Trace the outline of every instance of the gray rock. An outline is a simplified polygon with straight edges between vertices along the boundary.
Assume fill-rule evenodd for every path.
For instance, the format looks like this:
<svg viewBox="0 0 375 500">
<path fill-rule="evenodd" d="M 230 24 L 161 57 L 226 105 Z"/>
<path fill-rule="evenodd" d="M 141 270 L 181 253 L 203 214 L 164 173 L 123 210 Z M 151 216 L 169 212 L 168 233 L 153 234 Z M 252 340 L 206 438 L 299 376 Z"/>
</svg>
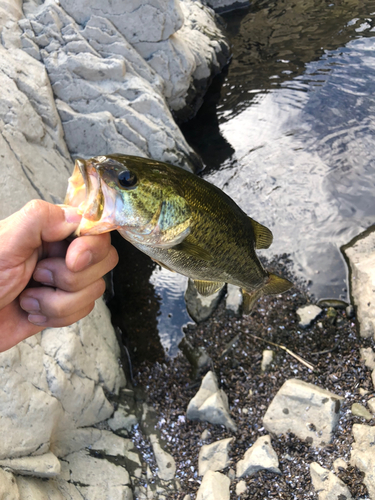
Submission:
<svg viewBox="0 0 375 500">
<path fill-rule="evenodd" d="M 369 348 L 360 348 L 360 351 L 361 361 L 363 361 L 366 367 L 374 371 L 375 367 L 375 354 L 372 348 L 368 347 Z"/>
<path fill-rule="evenodd" d="M 375 292 L 373 284 L 375 281 L 375 226 L 363 233 L 348 244 L 342 248 L 344 254 L 349 264 L 351 280 L 350 285 L 354 305 L 356 309 L 356 315 L 359 322 L 359 329 L 361 337 L 367 337 L 374 336 L 375 332 L 375 316 L 374 312 L 375 302 Z"/>
<path fill-rule="evenodd" d="M 278 458 L 276 453 L 272 448 L 270 436 L 266 435 L 258 438 L 251 448 L 246 451 L 244 455 L 244 458 L 237 463 L 237 470 L 236 474 L 238 478 L 246 476 L 251 476 L 262 470 L 266 470 L 278 474 L 282 474 L 278 466 L 279 464 Z"/>
<path fill-rule="evenodd" d="M 269 349 L 265 349 L 262 354 L 261 371 L 263 372 L 267 370 L 271 364 L 273 360 L 275 352 Z"/>
<path fill-rule="evenodd" d="M 361 424 L 354 424 L 352 429 L 353 435 L 355 441 L 352 446 L 351 457 L 350 461 L 352 465 L 358 467 L 361 471 L 365 473 L 365 477 L 363 481 L 367 488 L 371 500 L 375 500 L 375 450 L 373 444 L 375 441 L 375 427 Z"/>
<path fill-rule="evenodd" d="M 198 462 L 199 475 L 202 476 L 209 470 L 215 471 L 219 471 L 223 469 L 228 466 L 230 462 L 229 457 L 229 451 L 230 447 L 234 440 L 234 438 L 227 438 L 207 445 L 203 445 L 199 453 Z"/>
<path fill-rule="evenodd" d="M 331 442 L 332 438 L 332 434 L 339 420 L 341 403 L 343 398 L 316 386 L 297 379 L 290 379 L 284 383 L 269 406 L 263 420 L 264 427 L 270 432 L 275 434 L 292 432 L 302 439 L 306 439 L 311 442 L 314 446 L 323 446 Z"/>
<path fill-rule="evenodd" d="M 218 386 L 216 375 L 210 370 L 203 379 L 199 391 L 189 403 L 186 415 L 188 419 L 193 420 L 207 421 L 211 423 L 223 425 L 234 431 L 236 430 L 236 426 L 229 414 L 228 400 L 226 395 Z"/>
<path fill-rule="evenodd" d="M 127 409 L 120 405 L 118 409 L 114 413 L 111 419 L 108 420 L 108 424 L 113 431 L 117 431 L 123 429 L 128 430 L 126 431 L 131 431 L 132 427 L 138 423 L 137 417 L 133 414 L 129 413 Z"/>
<path fill-rule="evenodd" d="M 50 452 L 42 455 L 0 460 L 0 467 L 5 467 L 13 472 L 23 475 L 31 475 L 44 478 L 54 477 L 60 474 L 61 468 L 60 462 L 54 454 Z"/>
<path fill-rule="evenodd" d="M 158 467 L 158 474 L 159 478 L 165 481 L 169 481 L 173 479 L 175 475 L 176 471 L 176 466 L 175 461 L 171 455 L 163 449 L 160 443 L 158 437 L 154 434 L 150 434 L 150 439 L 155 457 Z"/>
<path fill-rule="evenodd" d="M 310 466 L 310 471 L 312 483 L 316 492 L 318 495 L 319 500 L 352 500 L 352 497 L 348 488 L 334 473 L 327 470 L 314 461 Z"/>
<path fill-rule="evenodd" d="M 208 296 L 204 296 L 200 294 L 197 290 L 194 285 L 193 280 L 189 279 L 187 288 L 185 294 L 185 300 L 188 313 L 195 322 L 199 323 L 209 318 L 213 313 L 217 307 L 220 301 L 223 296 L 223 291 L 221 290 L 215 293 Z"/>
<path fill-rule="evenodd" d="M 204 476 L 200 487 L 197 494 L 196 500 L 229 500 L 230 496 L 230 479 L 226 476 L 220 473 L 209 470 Z"/>
<path fill-rule="evenodd" d="M 305 328 L 309 327 L 316 318 L 322 313 L 322 309 L 319 307 L 313 304 L 308 304 L 297 309 L 297 314 L 299 318 L 299 325 L 301 328 Z"/>
<path fill-rule="evenodd" d="M 239 315 L 241 310 L 243 300 L 243 296 L 240 288 L 231 284 L 227 284 L 227 292 L 225 302 L 226 309 L 236 315 Z"/>
</svg>

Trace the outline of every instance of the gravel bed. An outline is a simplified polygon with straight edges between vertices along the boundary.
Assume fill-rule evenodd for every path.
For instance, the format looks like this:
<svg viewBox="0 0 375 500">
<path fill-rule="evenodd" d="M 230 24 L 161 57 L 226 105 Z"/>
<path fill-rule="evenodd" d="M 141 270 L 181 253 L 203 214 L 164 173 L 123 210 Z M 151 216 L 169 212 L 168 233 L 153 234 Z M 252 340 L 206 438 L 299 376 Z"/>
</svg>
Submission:
<svg viewBox="0 0 375 500">
<path fill-rule="evenodd" d="M 142 386 L 159 418 L 158 425 L 166 444 L 166 448 L 174 457 L 177 467 L 176 477 L 181 483 L 181 491 L 170 498 L 181 500 L 189 493 L 194 499 L 202 478 L 198 476 L 198 454 L 201 446 L 226 437 L 236 437 L 231 449 L 231 465 L 223 471 L 231 478 L 231 500 L 239 498 L 257 500 L 268 498 L 293 499 L 318 499 L 310 480 L 309 464 L 314 461 L 332 471 L 334 459 L 342 458 L 348 463 L 353 440 L 351 430 L 354 423 L 374 425 L 375 421 L 353 416 L 350 409 L 354 402 L 365 404 L 374 394 L 370 372 L 360 360 L 359 347 L 373 347 L 373 340 L 359 338 L 355 319 L 347 318 L 344 310 L 338 310 L 337 321 L 333 325 L 326 312 L 306 331 L 299 328 L 296 309 L 310 301 L 308 295 L 300 284 L 281 296 L 265 297 L 258 302 L 250 316 L 236 317 L 230 314 L 222 302 L 212 317 L 200 325 L 188 325 L 185 332 L 187 340 L 196 348 L 203 347 L 212 360 L 211 365 L 194 377 L 190 365 L 183 355 L 154 364 L 144 362 L 134 366 L 135 384 Z M 262 425 L 262 419 L 271 401 L 284 382 L 293 377 L 319 386 L 345 398 L 341 416 L 332 444 L 320 450 L 291 434 L 284 436 L 272 436 L 272 444 L 279 458 L 282 476 L 261 472 L 245 480 L 249 490 L 240 497 L 236 495 L 235 464 L 260 435 L 267 434 Z M 187 420 L 185 416 L 187 405 L 198 390 L 202 377 L 210 368 L 216 372 L 221 387 L 229 397 L 230 411 L 238 429 L 235 434 L 221 426 Z M 348 486 L 355 499 L 368 499 L 367 491 L 362 482 L 362 473 L 356 468 L 350 466 L 346 469 L 340 469 L 338 475 Z M 269 347 L 276 353 L 272 367 L 265 373 L 261 372 L 262 351 Z M 283 350 L 269 345 L 266 341 L 283 345 L 315 366 L 313 372 Z M 273 270 L 287 275 L 287 258 L 278 261 Z M 145 440 L 143 450 L 145 462 L 150 450 Z M 201 433 L 207 429 L 210 437 L 205 441 L 201 441 Z M 235 337 L 239 336 L 232 348 L 228 348 Z M 369 391 L 366 395 L 361 395 L 359 388 Z M 151 470 L 155 471 L 155 463 L 150 463 Z M 262 339 L 255 339 L 252 334 Z"/>
</svg>

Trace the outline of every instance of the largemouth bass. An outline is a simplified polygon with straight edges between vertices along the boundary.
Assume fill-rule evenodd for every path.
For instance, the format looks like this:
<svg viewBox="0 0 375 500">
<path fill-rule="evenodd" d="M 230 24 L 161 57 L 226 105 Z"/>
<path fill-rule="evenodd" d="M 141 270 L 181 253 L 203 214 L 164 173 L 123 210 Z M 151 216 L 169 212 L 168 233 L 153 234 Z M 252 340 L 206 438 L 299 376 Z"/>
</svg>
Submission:
<svg viewBox="0 0 375 500">
<path fill-rule="evenodd" d="M 85 160 L 77 159 L 74 171 L 70 179 L 65 203 L 78 207 L 82 219 L 76 235 L 89 235 L 118 230 L 123 237 L 162 266 L 191 278 L 200 294 L 209 295 L 219 290 L 228 282 L 241 287 L 244 295 L 243 312 L 248 314 L 256 300 L 263 294 L 278 294 L 287 290 L 293 285 L 290 281 L 266 271 L 261 264 L 254 249 L 268 248 L 272 242 L 272 234 L 269 229 L 247 216 L 235 202 L 218 188 L 193 174 L 175 166 L 149 159 L 118 154 L 114 154 Z"/>
</svg>

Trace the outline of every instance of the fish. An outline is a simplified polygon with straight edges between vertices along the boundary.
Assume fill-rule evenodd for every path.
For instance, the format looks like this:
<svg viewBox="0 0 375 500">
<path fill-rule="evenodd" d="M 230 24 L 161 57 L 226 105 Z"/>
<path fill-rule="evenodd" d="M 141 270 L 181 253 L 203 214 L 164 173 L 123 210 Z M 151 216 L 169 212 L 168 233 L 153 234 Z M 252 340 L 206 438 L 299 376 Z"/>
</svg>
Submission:
<svg viewBox="0 0 375 500">
<path fill-rule="evenodd" d="M 111 154 L 103 156 L 97 156 L 87 160 L 77 158 L 73 173 L 69 180 L 65 203 L 76 207 L 82 217 L 76 236 L 92 235 L 116 230 L 127 240 L 161 266 L 171 271 L 179 273 L 192 279 L 197 290 L 202 296 L 208 296 L 222 289 L 227 282 L 241 288 L 243 295 L 243 313 L 249 315 L 254 304 L 261 296 L 283 293 L 293 286 L 290 281 L 264 269 L 256 253 L 256 249 L 266 249 L 271 245 L 273 238 L 272 232 L 266 227 L 248 216 L 230 197 L 217 187 L 194 174 L 179 167 L 152 159 L 121 154 Z"/>
</svg>

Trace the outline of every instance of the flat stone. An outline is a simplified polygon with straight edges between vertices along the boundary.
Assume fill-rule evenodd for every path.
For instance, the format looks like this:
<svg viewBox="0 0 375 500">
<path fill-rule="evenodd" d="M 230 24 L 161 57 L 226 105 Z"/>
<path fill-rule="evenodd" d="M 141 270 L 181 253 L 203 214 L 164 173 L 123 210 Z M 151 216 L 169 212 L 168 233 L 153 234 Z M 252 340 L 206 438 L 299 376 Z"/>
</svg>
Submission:
<svg viewBox="0 0 375 500">
<path fill-rule="evenodd" d="M 167 452 L 163 449 L 159 441 L 157 436 L 154 434 L 150 434 L 150 439 L 155 457 L 158 467 L 158 474 L 159 478 L 165 481 L 169 481 L 173 479 L 175 475 L 176 471 L 176 466 L 174 458 Z"/>
<path fill-rule="evenodd" d="M 226 476 L 218 472 L 208 470 L 204 476 L 200 487 L 197 494 L 196 500 L 229 500 L 230 496 L 230 479 Z"/>
<path fill-rule="evenodd" d="M 375 316 L 374 312 L 375 302 L 375 290 L 374 286 L 375 280 L 375 228 L 374 226 L 352 240 L 349 244 L 341 248 L 349 264 L 351 281 L 350 286 L 351 293 L 356 311 L 356 316 L 359 322 L 359 332 L 362 337 L 367 337 L 374 336 L 375 332 Z"/>
<path fill-rule="evenodd" d="M 108 424 L 113 431 L 117 431 L 121 429 L 124 429 L 130 432 L 132 429 L 132 427 L 138 423 L 137 417 L 133 414 L 129 413 L 124 407 L 119 406 L 119 407 L 114 413 L 112 417 L 108 420 Z"/>
<path fill-rule="evenodd" d="M 234 438 L 227 438 L 207 445 L 203 445 L 199 453 L 198 462 L 199 475 L 202 476 L 209 470 L 215 471 L 219 471 L 223 469 L 228 466 L 230 462 L 229 457 L 229 451 L 230 447 L 234 440 Z"/>
<path fill-rule="evenodd" d="M 271 403 L 263 419 L 264 427 L 270 432 L 276 434 L 292 432 L 302 439 L 306 439 L 315 446 L 323 446 L 331 442 L 332 438 L 332 434 L 338 422 L 340 415 L 341 402 L 343 398 L 312 384 L 307 383 L 297 379 L 290 379 L 284 383 Z"/>
<path fill-rule="evenodd" d="M 310 464 L 310 472 L 312 483 L 316 492 L 318 495 L 319 500 L 353 500 L 348 488 L 334 473 L 325 469 L 315 462 Z"/>
<path fill-rule="evenodd" d="M 265 350 L 264 350 L 262 354 L 261 371 L 264 372 L 265 372 L 272 363 L 275 354 L 273 350 L 267 349 Z"/>
<path fill-rule="evenodd" d="M 371 347 L 367 347 L 369 348 L 360 348 L 360 352 L 361 360 L 362 361 L 364 362 L 365 366 L 371 370 L 375 370 L 375 353 Z"/>
<path fill-rule="evenodd" d="M 266 435 L 258 438 L 251 448 L 246 451 L 244 455 L 244 458 L 237 463 L 237 470 L 236 474 L 238 478 L 246 476 L 251 476 L 262 470 L 266 470 L 278 474 L 282 474 L 278 466 L 279 464 L 278 458 L 276 453 L 272 447 L 270 436 Z"/>
<path fill-rule="evenodd" d="M 354 424 L 352 429 L 353 435 L 355 441 L 352 445 L 351 457 L 350 461 L 352 465 L 358 467 L 358 469 L 365 473 L 365 477 L 363 481 L 367 488 L 371 500 L 375 500 L 375 450 L 373 444 L 375 441 L 375 427 L 361 424 Z"/>
<path fill-rule="evenodd" d="M 186 415 L 188 419 L 193 420 L 207 421 L 214 424 L 223 425 L 234 431 L 236 430 L 236 426 L 229 414 L 229 409 L 227 396 L 223 391 L 219 389 L 216 375 L 211 371 L 204 376 L 199 391 L 189 403 Z"/>
<path fill-rule="evenodd" d="M 358 403 L 354 403 L 351 408 L 351 411 L 353 415 L 365 418 L 367 420 L 371 420 L 373 417 L 373 415 L 362 405 Z"/>
<path fill-rule="evenodd" d="M 18 474 L 25 475 L 29 475 L 46 478 L 47 477 L 54 477 L 60 474 L 61 468 L 60 462 L 54 454 L 50 452 L 42 455 L 31 456 L 18 458 L 0 460 L 0 466 L 5 467 Z"/>
<path fill-rule="evenodd" d="M 322 313 L 322 309 L 319 307 L 313 304 L 308 304 L 297 309 L 297 314 L 299 318 L 299 326 L 302 328 L 308 328 L 317 317 Z"/>
</svg>

